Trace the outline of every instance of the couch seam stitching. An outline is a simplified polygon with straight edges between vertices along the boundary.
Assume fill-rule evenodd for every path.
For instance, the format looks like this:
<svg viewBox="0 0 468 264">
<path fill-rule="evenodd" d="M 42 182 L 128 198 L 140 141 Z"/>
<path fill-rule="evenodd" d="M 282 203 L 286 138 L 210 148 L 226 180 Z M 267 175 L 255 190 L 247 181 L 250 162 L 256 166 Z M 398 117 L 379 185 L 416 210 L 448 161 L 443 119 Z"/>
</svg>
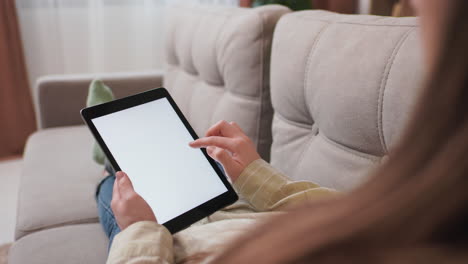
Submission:
<svg viewBox="0 0 468 264">
<path fill-rule="evenodd" d="M 223 71 L 220 64 L 217 63 L 219 63 L 218 59 L 219 59 L 218 55 L 219 45 L 222 34 L 222 29 L 225 28 L 226 24 L 232 19 L 232 13 L 230 13 L 225 19 L 216 37 L 215 44 L 215 49 L 216 61 L 218 68 L 218 72 L 222 79 L 223 84 L 218 86 L 224 86 L 224 89 L 227 90 L 227 87 L 226 82 L 224 78 Z M 207 82 L 206 82 L 206 83 L 210 84 Z"/>
<path fill-rule="evenodd" d="M 383 111 L 384 95 L 390 74 L 393 65 L 399 51 L 410 34 L 414 29 L 410 29 L 405 32 L 394 48 L 390 57 L 388 58 L 386 66 L 382 74 L 382 78 L 380 86 L 378 98 L 377 103 L 377 126 L 380 143 L 384 153 L 388 153 L 388 149 L 385 138 L 383 130 Z"/>
<path fill-rule="evenodd" d="M 354 156 L 375 162 L 378 162 L 381 158 L 382 157 L 378 156 L 362 152 L 359 151 L 345 146 L 339 143 L 328 137 L 322 133 L 319 133 L 316 135 L 322 138 L 327 142 L 336 147 Z"/>
<path fill-rule="evenodd" d="M 326 30 L 329 27 L 330 23 L 325 24 L 327 25 L 322 26 L 322 27 L 318 33 L 311 47 L 308 55 L 307 58 L 304 74 L 303 87 L 303 100 L 305 109 L 313 121 L 312 113 L 310 113 L 308 105 L 306 99 L 307 101 L 307 90 L 308 80 L 307 76 L 310 68 L 311 63 L 311 59 L 313 55 L 314 54 L 319 41 Z"/>
<path fill-rule="evenodd" d="M 227 83 L 224 77 L 223 70 L 222 68 L 221 70 L 221 65 L 218 64 L 218 48 L 220 40 L 222 33 L 221 35 L 222 30 L 219 30 L 217 37 L 216 35 L 215 46 L 215 51 L 216 61 L 218 69 L 218 72 L 222 79 L 223 84 L 219 86 L 222 86 L 222 94 L 217 101 L 214 106 L 213 109 L 210 120 L 211 120 L 211 125 L 220 120 L 214 120 L 216 111 L 216 110 L 221 103 L 222 102 L 222 98 L 224 98 L 227 93 L 230 93 Z M 229 21 L 232 17 L 232 14 L 229 14 L 227 18 L 226 16 L 222 26 L 221 29 L 225 27 L 225 26 Z M 203 82 L 209 86 L 211 85 L 209 82 L 205 81 Z M 236 93 L 231 93 L 234 94 Z"/>
<path fill-rule="evenodd" d="M 311 130 L 313 126 L 312 124 L 310 125 L 303 123 L 302 123 L 295 121 L 289 120 L 277 111 L 275 113 L 275 117 L 279 120 L 288 124 L 292 126 L 301 127 L 299 128 L 307 129 Z"/>
<path fill-rule="evenodd" d="M 308 137 L 308 144 L 303 148 L 299 157 L 299 159 L 296 167 L 292 176 L 297 174 L 298 171 L 301 166 L 301 165 L 305 158 L 305 153 L 310 147 L 315 140 L 314 140 L 316 137 L 317 136 L 311 133 Z"/>
<path fill-rule="evenodd" d="M 197 89 L 196 82 L 204 83 L 204 80 L 202 80 L 200 74 L 195 67 L 195 65 L 192 65 L 194 69 L 195 69 L 196 73 L 191 73 L 184 68 L 182 63 L 180 63 L 180 67 L 182 71 L 191 75 L 196 79 L 196 81 L 193 86 L 190 90 L 191 94 L 190 98 L 188 101 L 187 109 L 187 113 L 184 113 L 187 119 L 190 121 L 192 120 L 191 108 L 192 108 L 195 89 Z M 202 19 L 202 17 L 197 17 L 197 22 L 196 20 L 197 25 L 194 27 L 197 28 L 193 31 L 196 31 L 199 27 L 201 23 Z M 192 51 L 193 46 L 190 46 L 190 55 L 192 63 L 193 64 L 194 61 Z M 194 36 L 194 33 L 192 33 L 192 36 Z M 192 38 L 192 43 L 194 38 Z"/>
<path fill-rule="evenodd" d="M 307 75 L 309 71 L 310 63 L 312 56 L 314 53 L 316 47 L 323 33 L 328 27 L 331 23 L 326 23 L 328 24 L 323 25 L 313 42 L 308 54 L 307 58 L 304 72 L 303 87 L 302 91 L 303 93 L 303 101 L 306 113 L 307 112 L 308 113 L 312 120 L 314 120 L 309 110 L 308 105 L 306 101 L 307 96 L 306 96 L 308 80 Z M 310 146 L 314 140 L 315 136 L 315 135 L 311 133 L 309 137 L 309 142 L 306 147 L 303 148 L 299 156 L 299 160 L 293 174 L 294 175 L 296 174 L 305 157 L 304 153 L 310 148 Z"/>
<path fill-rule="evenodd" d="M 224 86 L 224 89 L 228 90 L 227 89 L 226 81 L 225 80 L 220 66 L 218 63 L 218 55 L 219 45 L 222 34 L 222 29 L 225 28 L 226 25 L 232 17 L 232 16 L 230 13 L 225 19 L 218 32 L 215 40 L 215 44 L 214 49 L 215 47 L 215 52 L 217 68 L 218 73 L 221 78 L 222 84 L 219 86 Z M 208 81 L 204 81 L 208 84 L 210 83 Z"/>
<path fill-rule="evenodd" d="M 46 229 L 50 229 L 60 227 L 72 225 L 87 224 L 94 223 L 98 223 L 98 217 L 94 217 L 92 218 L 88 218 L 76 220 L 68 221 L 60 223 L 49 225 L 41 225 L 34 228 L 18 228 L 18 230 L 24 233 L 27 233 L 22 236 L 23 237 L 28 234 L 32 233 Z"/>
<path fill-rule="evenodd" d="M 261 146 L 260 141 L 261 126 L 260 124 L 262 115 L 263 105 L 263 91 L 264 87 L 263 86 L 265 82 L 264 81 L 264 47 L 265 29 L 264 25 L 265 21 L 264 18 L 261 13 L 254 13 L 260 18 L 261 34 L 260 56 L 261 78 L 259 78 L 260 86 L 259 84 L 260 90 L 260 108 L 258 113 L 257 114 L 257 129 L 256 134 L 257 149 L 258 151 Z"/>
</svg>

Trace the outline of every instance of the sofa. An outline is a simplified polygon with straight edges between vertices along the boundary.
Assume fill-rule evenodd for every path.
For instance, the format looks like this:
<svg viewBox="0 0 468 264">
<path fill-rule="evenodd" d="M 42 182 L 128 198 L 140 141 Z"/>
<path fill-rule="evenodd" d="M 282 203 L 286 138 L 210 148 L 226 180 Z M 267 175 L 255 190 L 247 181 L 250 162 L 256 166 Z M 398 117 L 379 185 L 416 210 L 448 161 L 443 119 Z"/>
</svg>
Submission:
<svg viewBox="0 0 468 264">
<path fill-rule="evenodd" d="M 294 180 L 307 180 L 342 191 L 349 191 L 365 181 L 371 171 L 381 162 L 398 140 L 416 102 L 422 75 L 422 63 L 416 18 L 389 18 L 370 16 L 341 15 L 323 11 L 309 11 L 293 12 L 281 6 L 274 5 L 250 9 L 214 7 L 179 7 L 171 11 L 165 41 L 166 66 L 163 72 L 122 73 L 91 75 L 48 76 L 40 79 L 33 90 L 39 130 L 29 138 L 24 155 L 24 168 L 20 185 L 16 232 L 16 239 L 10 252 L 9 263 L 104 263 L 106 258 L 108 242 L 98 222 L 96 205 L 94 199 L 96 186 L 103 177 L 103 167 L 93 162 L 91 156 L 93 138 L 80 119 L 79 111 L 84 105 L 88 86 L 92 79 L 100 77 L 119 97 L 161 86 L 167 88 L 198 134 L 202 136 L 210 125 L 221 119 L 237 122 L 253 140 L 261 156 Z"/>
</svg>

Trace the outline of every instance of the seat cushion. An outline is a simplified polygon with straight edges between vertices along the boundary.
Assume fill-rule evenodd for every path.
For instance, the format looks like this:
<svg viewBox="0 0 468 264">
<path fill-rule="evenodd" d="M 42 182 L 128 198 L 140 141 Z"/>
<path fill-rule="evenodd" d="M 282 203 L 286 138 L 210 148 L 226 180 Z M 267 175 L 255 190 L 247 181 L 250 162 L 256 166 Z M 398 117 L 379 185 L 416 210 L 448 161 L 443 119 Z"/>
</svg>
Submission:
<svg viewBox="0 0 468 264">
<path fill-rule="evenodd" d="M 283 15 L 276 28 L 272 54 L 271 90 L 274 112 L 273 127 L 272 164 L 296 180 L 307 180 L 315 182 L 323 186 L 340 190 L 349 190 L 364 181 L 369 171 L 379 163 L 381 158 L 395 145 L 413 108 L 419 93 L 422 74 L 422 68 L 418 26 L 416 18 L 388 18 L 372 16 L 343 15 L 322 11 L 304 11 Z"/>
<path fill-rule="evenodd" d="M 169 17 L 165 51 L 167 64 L 164 85 L 170 92 L 198 135 L 203 136 L 209 127 L 220 120 L 235 121 L 243 128 L 248 136 L 256 143 L 258 151 L 264 159 L 269 159 L 271 140 L 271 130 L 272 112 L 269 89 L 269 72 L 271 43 L 273 31 L 277 21 L 281 16 L 290 11 L 286 7 L 274 5 L 250 9 L 217 7 L 178 7 L 173 9 Z"/>
<path fill-rule="evenodd" d="M 37 264 L 65 263 L 70 264 L 101 264 L 106 262 L 107 254 L 108 240 L 99 224 L 83 224 L 81 225 L 72 225 L 64 227 L 53 228 L 37 232 L 26 236 L 15 242 L 9 253 L 9 264 L 28 264 L 32 263 Z"/>
<path fill-rule="evenodd" d="M 24 155 L 23 172 L 19 192 L 19 201 L 17 213 L 16 240 L 29 233 L 48 228 L 77 223 L 97 222 L 97 210 L 94 196 L 97 185 L 103 177 L 103 167 L 96 164 L 91 157 L 93 139 L 91 134 L 86 126 L 75 126 L 60 128 L 46 129 L 35 133 L 28 140 Z"/>
</svg>

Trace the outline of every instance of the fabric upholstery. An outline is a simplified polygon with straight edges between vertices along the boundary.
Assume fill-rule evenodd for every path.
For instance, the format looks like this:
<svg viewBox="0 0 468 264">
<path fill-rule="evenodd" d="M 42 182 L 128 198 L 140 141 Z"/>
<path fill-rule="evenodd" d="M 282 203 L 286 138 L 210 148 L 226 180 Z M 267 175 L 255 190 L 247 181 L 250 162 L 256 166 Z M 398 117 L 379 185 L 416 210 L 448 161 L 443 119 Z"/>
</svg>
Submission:
<svg viewBox="0 0 468 264">
<path fill-rule="evenodd" d="M 46 76 L 39 79 L 36 84 L 33 91 L 36 111 L 36 117 L 39 129 L 54 127 L 76 125 L 83 124 L 79 111 L 87 105 L 85 105 L 88 92 L 88 87 L 93 79 L 99 78 L 112 88 L 116 98 L 119 98 L 133 94 L 162 86 L 163 78 L 162 72 L 156 71 L 136 73 L 129 72 L 127 73 L 95 74 L 67 75 Z"/>
<path fill-rule="evenodd" d="M 272 113 L 269 90 L 269 73 L 271 41 L 274 28 L 278 19 L 290 10 L 281 6 L 273 5 L 253 9 L 210 7 L 197 9 L 178 7 L 171 12 L 166 38 L 166 58 L 167 66 L 164 81 L 164 85 L 169 91 L 199 136 L 204 135 L 208 128 L 219 120 L 236 121 L 255 142 L 262 157 L 268 160 L 271 142 L 271 125 Z"/>
<path fill-rule="evenodd" d="M 36 110 L 40 130 L 30 137 L 25 152 L 24 169 L 20 185 L 15 245 L 9 263 L 103 263 L 103 256 L 106 252 L 107 241 L 103 239 L 100 227 L 95 224 L 98 220 L 94 196 L 97 184 L 101 181 L 103 168 L 92 161 L 90 153 L 93 141 L 91 134 L 85 126 L 74 126 L 82 123 L 78 110 L 84 107 L 89 84 L 95 78 L 100 78 L 111 87 L 117 98 L 161 86 L 163 78 L 161 72 L 120 74 L 48 76 L 39 80 L 34 90 Z M 201 8 L 176 8 L 169 17 L 166 41 L 167 71 L 164 75 L 164 83 L 200 136 L 215 122 L 221 119 L 238 122 L 255 141 L 264 158 L 268 159 L 271 135 L 272 110 L 269 91 L 269 70 L 272 35 L 277 19 L 290 10 L 279 5 L 252 9 L 211 7 Z"/>
<path fill-rule="evenodd" d="M 63 227 L 53 228 L 43 231 L 36 232 L 21 239 L 15 242 L 9 253 L 9 259 L 8 263 L 21 264 L 45 264 L 60 263 L 73 264 L 96 263 L 105 263 L 107 256 L 107 248 L 108 240 L 102 230 L 101 224 L 94 224 L 72 225 Z"/>
<path fill-rule="evenodd" d="M 340 15 L 323 11 L 303 11 L 285 15 L 277 25 L 272 52 L 271 85 L 272 101 L 274 109 L 272 157 L 272 165 L 280 169 L 287 175 L 296 180 L 310 180 L 322 186 L 342 190 L 348 190 L 365 180 L 365 176 L 380 160 L 397 141 L 417 97 L 421 81 L 422 69 L 419 35 L 416 18 L 388 18 L 369 16 Z"/>
<path fill-rule="evenodd" d="M 18 197 L 17 221 L 15 235 L 17 239 L 36 231 L 59 226 L 82 223 L 97 222 L 97 210 L 94 196 L 97 185 L 103 177 L 103 167 L 96 164 L 90 154 L 92 149 L 93 139 L 87 127 L 83 126 L 43 129 L 29 138 L 24 155 L 23 172 Z"/>
</svg>

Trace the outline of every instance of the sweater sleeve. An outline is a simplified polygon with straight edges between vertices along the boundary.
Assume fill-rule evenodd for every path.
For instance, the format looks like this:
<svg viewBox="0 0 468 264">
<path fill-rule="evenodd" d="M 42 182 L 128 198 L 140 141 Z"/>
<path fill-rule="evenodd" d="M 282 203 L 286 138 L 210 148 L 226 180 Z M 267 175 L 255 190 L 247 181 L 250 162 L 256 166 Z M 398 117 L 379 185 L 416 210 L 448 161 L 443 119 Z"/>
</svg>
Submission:
<svg viewBox="0 0 468 264">
<path fill-rule="evenodd" d="M 239 193 L 258 211 L 270 211 L 281 210 L 283 207 L 307 201 L 312 201 L 329 197 L 339 194 L 337 191 L 327 188 L 319 186 L 311 182 L 303 181 L 292 181 L 265 161 L 260 158 L 247 166 L 233 185 Z"/>
<path fill-rule="evenodd" d="M 108 264 L 113 263 L 146 264 L 170 264 L 174 263 L 173 246 L 173 239 L 171 233 L 163 226 L 155 222 L 145 221 L 141 222 L 138 222 L 131 225 L 115 236 L 111 247 L 107 261 Z"/>
</svg>

